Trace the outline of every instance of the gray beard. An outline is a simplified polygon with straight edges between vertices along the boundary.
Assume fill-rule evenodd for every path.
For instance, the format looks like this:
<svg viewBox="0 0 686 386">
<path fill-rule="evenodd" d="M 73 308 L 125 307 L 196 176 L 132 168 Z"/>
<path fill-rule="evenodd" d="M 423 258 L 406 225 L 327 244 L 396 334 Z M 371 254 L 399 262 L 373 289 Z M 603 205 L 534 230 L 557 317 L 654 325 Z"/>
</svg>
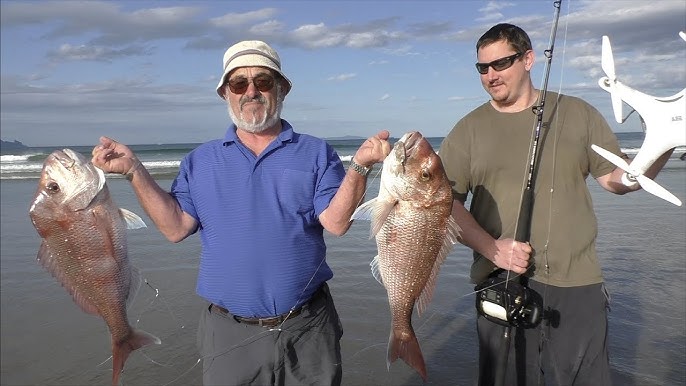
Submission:
<svg viewBox="0 0 686 386">
<path fill-rule="evenodd" d="M 259 121 L 248 121 L 243 118 L 241 113 L 240 117 L 236 115 L 231 107 L 230 103 L 227 103 L 229 115 L 231 119 L 238 128 L 247 132 L 255 134 L 256 133 L 260 133 L 275 125 L 280 121 L 280 117 L 283 105 L 282 101 L 277 99 L 276 109 L 274 114 L 265 114 L 263 118 Z M 267 109 L 270 107 L 265 103 Z"/>
</svg>

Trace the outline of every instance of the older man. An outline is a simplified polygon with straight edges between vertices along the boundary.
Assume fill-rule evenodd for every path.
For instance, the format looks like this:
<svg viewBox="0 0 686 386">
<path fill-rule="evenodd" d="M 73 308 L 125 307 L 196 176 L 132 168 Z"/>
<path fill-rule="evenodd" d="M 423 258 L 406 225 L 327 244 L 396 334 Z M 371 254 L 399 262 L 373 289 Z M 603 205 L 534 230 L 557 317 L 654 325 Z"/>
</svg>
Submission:
<svg viewBox="0 0 686 386">
<path fill-rule="evenodd" d="M 224 55 L 222 75 L 216 92 L 226 100 L 232 123 L 223 138 L 203 143 L 184 158 L 170 192 L 163 190 L 153 179 L 129 148 L 106 137 L 93 149 L 93 163 L 105 171 L 126 174 L 143 207 L 159 229 L 170 241 L 178 242 L 199 230 L 203 242 L 196 292 L 207 302 L 200 319 L 198 342 L 204 365 L 203 380 L 205 384 L 254 384 L 265 385 L 340 384 L 342 372 L 340 346 L 342 327 L 326 282 L 334 276 L 325 259 L 324 229 L 336 235 L 343 235 L 349 227 L 351 215 L 364 194 L 367 174 L 374 163 L 381 162 L 390 151 L 386 130 L 366 140 L 358 150 L 346 172 L 337 154 L 324 140 L 295 132 L 292 126 L 280 117 L 283 101 L 293 86 L 282 70 L 279 55 L 262 41 L 242 41 L 230 47 Z"/>
</svg>

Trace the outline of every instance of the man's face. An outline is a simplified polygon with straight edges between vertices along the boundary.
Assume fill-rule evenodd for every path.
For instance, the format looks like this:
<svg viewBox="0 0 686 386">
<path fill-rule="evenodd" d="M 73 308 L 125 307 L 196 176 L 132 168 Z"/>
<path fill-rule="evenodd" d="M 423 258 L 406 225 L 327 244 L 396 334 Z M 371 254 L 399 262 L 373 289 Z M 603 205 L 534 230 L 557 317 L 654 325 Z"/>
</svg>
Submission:
<svg viewBox="0 0 686 386">
<path fill-rule="evenodd" d="M 512 63 L 509 67 L 499 71 L 489 65 L 486 74 L 480 74 L 480 79 L 484 88 L 495 103 L 506 106 L 514 104 L 522 94 L 524 87 L 528 87 L 529 81 L 529 71 L 533 62 L 533 55 L 532 51 L 528 51 L 521 56 L 508 60 L 504 59 L 517 54 L 506 41 L 500 41 L 484 46 L 479 49 L 477 55 L 477 59 L 479 63 L 490 63 L 502 59 L 508 64 Z"/>
<path fill-rule="evenodd" d="M 229 76 L 224 88 L 224 93 L 231 118 L 238 128 L 253 133 L 259 133 L 273 126 L 279 122 L 282 104 L 282 99 L 279 95 L 278 78 L 274 76 L 271 70 L 261 67 L 242 67 L 234 70 Z"/>
</svg>

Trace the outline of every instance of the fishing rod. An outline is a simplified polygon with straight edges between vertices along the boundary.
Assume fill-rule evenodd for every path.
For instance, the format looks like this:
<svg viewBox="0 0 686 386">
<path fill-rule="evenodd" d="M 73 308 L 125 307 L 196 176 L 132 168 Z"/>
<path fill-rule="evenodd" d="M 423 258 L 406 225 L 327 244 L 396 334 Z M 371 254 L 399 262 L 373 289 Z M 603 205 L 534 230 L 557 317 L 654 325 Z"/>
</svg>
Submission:
<svg viewBox="0 0 686 386">
<path fill-rule="evenodd" d="M 514 284 L 508 289 L 508 279 L 503 280 L 496 277 L 494 281 L 486 282 L 486 288 L 492 288 L 484 292 L 481 296 L 477 296 L 477 307 L 488 320 L 495 322 L 504 326 L 503 337 L 497 363 L 499 364 L 496 370 L 495 379 L 495 386 L 504 386 L 507 371 L 511 337 L 511 330 L 513 326 L 521 328 L 534 328 L 539 324 L 542 318 L 542 300 L 539 294 L 529 288 L 527 284 L 528 280 L 526 276 L 520 275 L 518 284 Z M 520 206 L 515 232 L 515 240 L 521 242 L 527 242 L 530 238 L 532 214 L 534 199 L 534 188 L 537 171 L 536 167 L 539 156 L 539 139 L 543 124 L 543 117 L 551 65 L 553 55 L 561 4 L 562 0 L 555 0 L 553 4 L 555 11 L 548 48 L 543 52 L 546 58 L 543 83 L 539 95 L 538 102 L 531 110 L 536 116 L 536 123 L 530 149 L 530 159 L 528 165 L 526 177 L 526 185 L 523 191 Z M 488 300 L 492 301 L 503 308 L 490 307 Z M 484 306 L 496 312 L 490 315 Z"/>
<path fill-rule="evenodd" d="M 536 163 L 538 156 L 538 145 L 543 122 L 543 116 L 553 53 L 558 23 L 561 4 L 561 0 L 555 0 L 553 4 L 555 8 L 555 14 L 548 49 L 543 52 L 546 58 L 544 73 L 544 81 L 539 96 L 539 103 L 532 107 L 532 112 L 536 115 L 537 119 L 532 142 L 531 153 L 527 176 L 527 183 L 523 195 L 516 228 L 515 237 L 516 241 L 524 242 L 529 240 L 531 225 L 531 219 L 534 196 L 533 189 L 536 175 L 535 172 Z"/>
</svg>

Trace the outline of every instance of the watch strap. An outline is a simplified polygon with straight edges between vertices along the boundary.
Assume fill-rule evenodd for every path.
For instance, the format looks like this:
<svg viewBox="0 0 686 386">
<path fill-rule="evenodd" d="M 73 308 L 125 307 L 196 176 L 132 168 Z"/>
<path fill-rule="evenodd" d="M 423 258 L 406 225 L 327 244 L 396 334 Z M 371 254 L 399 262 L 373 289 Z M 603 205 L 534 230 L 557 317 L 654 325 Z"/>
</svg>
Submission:
<svg viewBox="0 0 686 386">
<path fill-rule="evenodd" d="M 369 174 L 372 168 L 371 167 L 367 167 L 360 165 L 357 163 L 352 159 L 350 161 L 349 168 L 352 169 L 358 173 L 365 177 Z"/>
</svg>

